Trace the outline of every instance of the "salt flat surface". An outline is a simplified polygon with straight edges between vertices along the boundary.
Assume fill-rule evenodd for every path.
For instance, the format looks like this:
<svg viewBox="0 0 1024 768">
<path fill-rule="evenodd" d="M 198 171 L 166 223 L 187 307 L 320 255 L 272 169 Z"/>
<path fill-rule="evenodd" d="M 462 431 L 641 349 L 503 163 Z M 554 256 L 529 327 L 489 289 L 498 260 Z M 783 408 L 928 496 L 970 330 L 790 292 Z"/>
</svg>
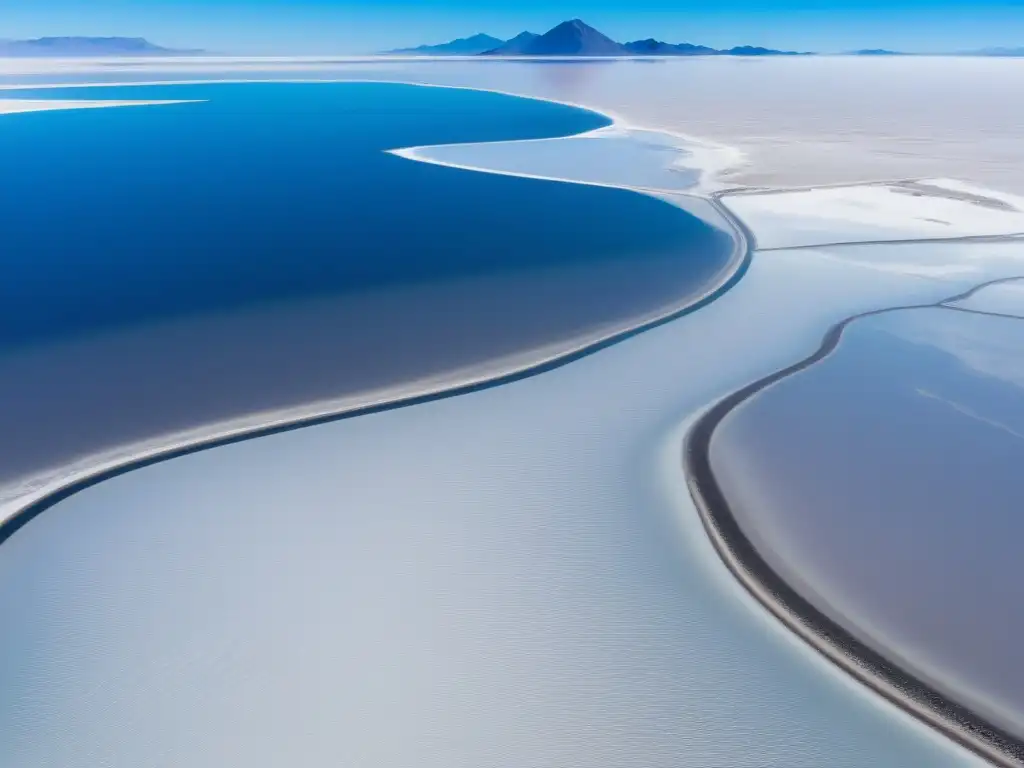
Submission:
<svg viewBox="0 0 1024 768">
<path fill-rule="evenodd" d="M 88 108 L 96 108 L 126 106 L 139 106 L 179 103 L 182 101 L 152 100 L 72 100 L 8 99 L 0 98 L 0 115 L 4 114 Z"/>
<path fill-rule="evenodd" d="M 928 177 L 959 178 L 984 187 L 1024 194 L 1024 104 L 1011 96 L 1024 91 L 1024 60 L 1008 58 L 905 57 L 690 58 L 648 61 L 528 62 L 521 61 L 360 59 L 338 57 L 298 59 L 214 59 L 143 61 L 48 61 L 0 60 L 0 80 L 8 83 L 216 77 L 289 77 L 394 79 L 487 88 L 578 103 L 618 115 L 633 126 L 680 133 L 736 150 L 733 168 L 724 171 L 721 184 L 784 187 Z"/>
<path fill-rule="evenodd" d="M 760 254 L 736 289 L 702 311 L 559 370 L 471 395 L 234 444 L 129 473 L 75 495 L 36 519 L 0 548 L 0 607 L 13 630 L 0 635 L 0 656 L 28 662 L 0 668 L 0 737 L 12 765 L 180 764 L 541 765 L 966 765 L 976 761 L 834 670 L 765 614 L 736 584 L 710 547 L 685 488 L 678 453 L 686 422 L 716 398 L 811 353 L 829 325 L 858 312 L 905 303 L 938 301 L 994 276 L 1020 275 L 1020 250 L 984 243 L 942 243 L 957 247 L 932 260 L 919 245 L 836 247 Z M 720 183 L 780 186 L 956 175 L 974 186 L 938 181 L 942 195 L 896 192 L 887 186 L 803 201 L 825 215 L 753 205 L 752 221 L 773 247 L 827 243 L 814 221 L 846 222 L 830 232 L 866 240 L 930 238 L 940 221 L 969 235 L 992 234 L 1021 212 L 1014 200 L 978 186 L 1021 192 L 1020 107 L 1005 98 L 1024 72 L 1005 60 L 706 60 L 586 63 L 343 61 L 107 63 L 103 76 L 113 80 L 225 76 L 399 79 L 490 88 L 584 104 L 616 115 L 619 128 L 653 127 L 712 146 L 741 163 L 715 168 Z M 87 78 L 89 63 L 25 64 L 7 82 Z M 886 213 L 896 195 L 916 200 L 896 216 Z M 846 74 L 849 94 L 834 86 Z"/>
<path fill-rule="evenodd" d="M 1024 318 L 1024 280 L 985 287 L 962 300 L 954 302 L 948 305 L 967 309 Z"/>
<path fill-rule="evenodd" d="M 701 147 L 685 148 L 679 145 L 680 140 L 663 133 L 612 126 L 575 137 L 529 141 L 498 142 L 417 147 L 403 150 L 396 153 L 411 159 L 474 170 L 538 178 L 568 180 L 585 183 L 679 192 L 700 188 L 702 177 Z"/>
<path fill-rule="evenodd" d="M 736 288 L 699 312 L 549 373 L 473 394 L 225 446 L 133 471 L 78 493 L 36 518 L 0 547 L 0 657 L 25 661 L 0 667 L 0 735 L 6 766 L 183 765 L 450 765 L 699 766 L 719 765 L 942 766 L 976 764 L 972 757 L 874 696 L 810 652 L 747 596 L 712 551 L 685 487 L 679 450 L 687 419 L 709 402 L 814 350 L 825 327 L 853 313 L 905 302 L 940 300 L 971 285 L 971 275 L 927 278 L 882 271 L 801 250 L 759 256 Z"/>
<path fill-rule="evenodd" d="M 821 246 L 809 250 L 822 258 L 833 259 L 874 271 L 924 277 L 940 280 L 973 281 L 977 283 L 1024 275 L 1024 241 L 1020 240 L 986 242 L 952 241 Z M 761 258 L 772 258 L 771 251 Z"/>
<path fill-rule="evenodd" d="M 1024 235 L 1024 197 L 990 191 L 950 180 L 930 179 L 896 184 L 830 187 L 796 191 L 723 195 L 722 202 L 752 230 L 759 249 L 778 248 L 862 241 Z"/>
<path fill-rule="evenodd" d="M 521 93 L 569 100 L 619 115 L 633 125 L 676 132 L 737 148 L 744 160 L 722 174 L 722 185 L 801 186 L 924 177 L 955 177 L 984 186 L 1024 193 L 1024 151 L 1018 139 L 1024 126 L 1024 108 L 1006 96 L 1024 88 L 1024 61 L 916 57 L 873 59 L 851 57 L 732 59 L 714 57 L 679 60 L 600 62 L 561 64 L 498 62 L 486 69 L 475 62 L 396 65 L 396 72 L 426 80 L 481 84 Z"/>
</svg>

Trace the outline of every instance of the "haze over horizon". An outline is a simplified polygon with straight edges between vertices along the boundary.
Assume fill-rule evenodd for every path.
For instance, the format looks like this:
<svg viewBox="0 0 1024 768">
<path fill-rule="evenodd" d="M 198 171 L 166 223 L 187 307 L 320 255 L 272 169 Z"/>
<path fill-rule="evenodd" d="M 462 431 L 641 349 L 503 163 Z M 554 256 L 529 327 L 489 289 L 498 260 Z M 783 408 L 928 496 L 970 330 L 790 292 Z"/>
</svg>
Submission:
<svg viewBox="0 0 1024 768">
<path fill-rule="evenodd" d="M 720 48 L 749 44 L 791 50 L 834 52 L 865 48 L 882 48 L 912 52 L 949 52 L 1001 46 L 1016 48 L 1024 45 L 1024 4 L 1014 0 L 895 0 L 890 4 L 877 0 L 736 0 L 725 7 L 695 0 L 581 0 L 573 2 L 535 0 L 475 2 L 471 0 L 380 0 L 371 6 L 356 0 L 224 0 L 215 3 L 198 0 L 93 0 L 84 15 L 80 0 L 52 0 L 43 6 L 34 0 L 8 0 L 0 26 L 0 39 L 82 35 L 143 37 L 170 48 L 202 48 L 217 53 L 297 55 L 370 53 L 380 50 L 438 43 L 483 32 L 506 40 L 525 30 L 542 33 L 565 19 L 580 18 L 617 40 L 626 41 L 654 37 L 672 43 L 688 42 Z"/>
</svg>

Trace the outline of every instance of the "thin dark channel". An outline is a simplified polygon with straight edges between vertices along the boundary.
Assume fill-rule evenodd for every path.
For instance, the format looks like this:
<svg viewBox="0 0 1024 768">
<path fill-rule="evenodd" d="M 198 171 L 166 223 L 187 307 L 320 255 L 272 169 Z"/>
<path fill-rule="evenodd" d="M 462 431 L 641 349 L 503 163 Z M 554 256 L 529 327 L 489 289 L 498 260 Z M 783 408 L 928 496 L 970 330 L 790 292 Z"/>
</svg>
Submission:
<svg viewBox="0 0 1024 768">
<path fill-rule="evenodd" d="M 970 308 L 943 304 L 940 308 L 957 312 L 1013 320 L 1024 320 L 1024 316 L 1018 315 Z"/>
<path fill-rule="evenodd" d="M 713 204 L 733 230 L 730 234 L 734 242 L 733 261 L 737 262 L 734 272 L 714 291 L 677 311 L 632 328 L 625 329 L 577 350 L 544 362 L 482 381 L 452 387 L 441 391 L 401 398 L 387 402 L 307 417 L 198 441 L 126 461 L 82 477 L 59 488 L 24 507 L 0 522 L 0 545 L 39 515 L 64 500 L 85 489 L 128 472 L 187 455 L 243 441 L 352 418 L 446 399 L 507 384 L 557 369 L 696 311 L 714 301 L 738 283 L 749 268 L 753 252 L 751 235 L 748 228 L 712 198 Z"/>
<path fill-rule="evenodd" d="M 891 239 L 831 242 L 815 244 L 804 244 L 788 246 L 777 246 L 759 249 L 764 252 L 814 249 L 830 247 L 889 245 L 905 244 L 956 243 L 960 242 L 971 243 L 998 242 L 1014 241 L 1024 238 L 1024 232 L 993 235 L 972 235 L 953 237 L 933 237 L 927 238 Z"/>
<path fill-rule="evenodd" d="M 968 299 L 980 291 L 993 286 L 1017 281 L 1024 280 L 1024 276 L 1012 276 L 992 280 L 973 287 L 968 290 L 938 302 L 934 306 L 945 308 L 949 308 L 947 304 Z"/>
<path fill-rule="evenodd" d="M 897 311 L 932 308 L 953 309 L 945 303 L 964 300 L 987 287 L 1021 279 L 1017 276 L 990 280 L 954 296 L 932 303 L 903 305 L 865 312 L 846 318 L 828 330 L 816 352 L 797 363 L 753 383 L 724 398 L 699 418 L 684 440 L 682 462 L 687 484 L 709 538 L 722 560 L 747 591 L 798 636 L 847 673 L 950 738 L 998 766 L 1024 767 L 1024 742 L 998 728 L 901 669 L 857 639 L 815 607 L 784 580 L 768 564 L 742 530 L 731 510 L 711 468 L 709 447 L 716 428 L 732 410 L 762 390 L 825 359 L 836 349 L 847 326 L 858 320 Z"/>
</svg>

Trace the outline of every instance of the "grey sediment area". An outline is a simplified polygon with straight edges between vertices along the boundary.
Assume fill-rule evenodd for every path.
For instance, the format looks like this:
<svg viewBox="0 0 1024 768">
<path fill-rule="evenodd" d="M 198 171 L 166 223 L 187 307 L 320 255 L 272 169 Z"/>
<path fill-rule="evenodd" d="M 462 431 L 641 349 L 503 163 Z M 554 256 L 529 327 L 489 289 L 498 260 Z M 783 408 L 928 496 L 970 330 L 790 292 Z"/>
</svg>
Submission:
<svg viewBox="0 0 1024 768">
<path fill-rule="evenodd" d="M 73 479 L 56 486 L 0 519 L 0 545 L 49 508 L 85 489 L 134 470 L 190 454 L 234 443 L 335 421 L 449 398 L 499 386 L 556 369 L 624 341 L 640 333 L 665 324 L 691 313 L 710 303 L 727 291 L 741 279 L 749 266 L 752 255 L 753 236 L 743 224 L 712 197 L 711 204 L 728 227 L 733 247 L 728 263 L 730 268 L 728 275 L 719 285 L 697 299 L 644 322 L 616 331 L 564 353 L 512 370 L 472 382 L 379 402 L 305 416 L 207 437 L 129 457 L 91 471 L 86 470 Z"/>
<path fill-rule="evenodd" d="M 886 657 L 859 640 L 838 623 L 823 613 L 784 579 L 771 567 L 753 544 L 733 514 L 710 464 L 710 443 L 717 427 L 732 411 L 764 389 L 825 359 L 837 348 L 846 328 L 860 319 L 911 309 L 959 309 L 948 304 L 967 299 L 987 287 L 1022 279 L 1018 276 L 994 279 L 937 302 L 896 306 L 860 313 L 838 323 L 827 331 L 818 350 L 803 360 L 752 383 L 716 403 L 698 419 L 684 441 L 682 459 L 686 481 L 704 527 L 717 553 L 742 586 L 779 620 L 822 655 L 861 682 L 937 730 L 999 766 L 1024 766 L 1024 741 L 989 722 L 889 661 Z"/>
</svg>

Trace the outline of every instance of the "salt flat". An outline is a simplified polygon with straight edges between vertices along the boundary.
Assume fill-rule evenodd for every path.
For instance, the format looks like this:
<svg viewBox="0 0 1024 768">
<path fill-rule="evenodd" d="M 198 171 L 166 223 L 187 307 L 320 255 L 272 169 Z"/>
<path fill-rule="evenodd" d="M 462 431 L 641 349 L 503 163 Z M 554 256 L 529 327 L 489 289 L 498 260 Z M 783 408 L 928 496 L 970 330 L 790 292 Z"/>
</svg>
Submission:
<svg viewBox="0 0 1024 768">
<path fill-rule="evenodd" d="M 821 187 L 804 190 L 726 194 L 721 197 L 724 204 L 752 230 L 759 249 L 785 248 L 836 243 L 1016 236 L 1024 235 L 1024 197 L 977 188 L 954 180 L 927 179 L 895 183 Z"/>
<path fill-rule="evenodd" d="M 716 398 L 815 349 L 823 328 L 850 314 L 907 301 L 936 301 L 969 287 L 983 272 L 934 278 L 884 271 L 799 249 L 754 260 L 746 277 L 719 300 L 684 318 L 554 371 L 472 394 L 233 444 L 139 469 L 81 491 L 33 520 L 0 548 L 1 657 L 24 660 L 0 670 L 0 726 L 10 766 L 142 764 L 155 760 L 192 766 L 305 764 L 437 765 L 849 766 L 972 765 L 975 759 L 834 670 L 758 607 L 719 562 L 696 515 L 680 466 L 680 445 L 688 420 Z"/>
<path fill-rule="evenodd" d="M 617 765 L 962 765 L 974 759 L 841 675 L 779 626 L 735 583 L 712 551 L 684 485 L 678 450 L 688 425 L 711 402 L 812 352 L 826 327 L 853 314 L 907 302 L 936 302 L 990 279 L 1024 274 L 1024 253 L 1017 242 L 828 246 L 846 240 L 1005 235 L 1016 226 L 1021 182 L 1020 107 L 1007 102 L 1024 69 L 1007 60 L 823 59 L 552 63 L 371 60 L 113 63 L 103 70 L 105 79 L 295 78 L 408 80 L 507 91 L 591 106 L 614 114 L 621 129 L 649 128 L 733 154 L 702 191 L 938 178 L 942 195 L 891 185 L 790 193 L 729 195 L 774 253 L 755 254 L 749 273 L 732 291 L 700 311 L 563 368 L 494 389 L 205 451 L 135 471 L 82 491 L 50 509 L 5 544 L 0 561 L 0 606 L 15 630 L 0 636 L 0 655 L 27 659 L 0 687 L 0 726 L 17 765 L 143 764 L 155 754 L 195 766 L 327 759 L 371 765 L 536 764 Z M 74 79 L 96 76 L 66 63 L 63 68 L 9 76 Z"/>
<path fill-rule="evenodd" d="M 546 179 L 569 180 L 574 182 L 672 192 L 699 191 L 707 159 L 700 155 L 700 147 L 681 146 L 678 139 L 666 133 L 610 126 L 578 136 L 548 140 L 439 145 L 402 149 L 395 153 L 410 159 L 473 170 Z"/>
<path fill-rule="evenodd" d="M 1024 107 L 1013 95 L 1024 91 L 1024 59 L 1000 58 L 918 57 L 822 57 L 751 58 L 699 57 L 666 60 L 559 63 L 465 60 L 410 60 L 379 58 L 215 58 L 160 61 L 38 61 L 0 60 L 0 81 L 25 83 L 139 79 L 189 79 L 207 77 L 289 77 L 394 79 L 487 88 L 578 103 L 618 115 L 635 126 L 677 132 L 739 150 L 744 161 L 722 175 L 722 185 L 786 187 L 928 177 L 960 179 L 993 189 L 1024 194 L 1024 145 L 1018 140 L 1024 127 Z"/>
<path fill-rule="evenodd" d="M 78 100 L 56 99 L 52 100 L 36 99 L 8 99 L 0 98 L 0 114 L 9 114 L 42 111 L 129 106 L 140 106 L 179 103 L 181 101 L 151 100 L 92 100 L 84 99 Z"/>
</svg>

